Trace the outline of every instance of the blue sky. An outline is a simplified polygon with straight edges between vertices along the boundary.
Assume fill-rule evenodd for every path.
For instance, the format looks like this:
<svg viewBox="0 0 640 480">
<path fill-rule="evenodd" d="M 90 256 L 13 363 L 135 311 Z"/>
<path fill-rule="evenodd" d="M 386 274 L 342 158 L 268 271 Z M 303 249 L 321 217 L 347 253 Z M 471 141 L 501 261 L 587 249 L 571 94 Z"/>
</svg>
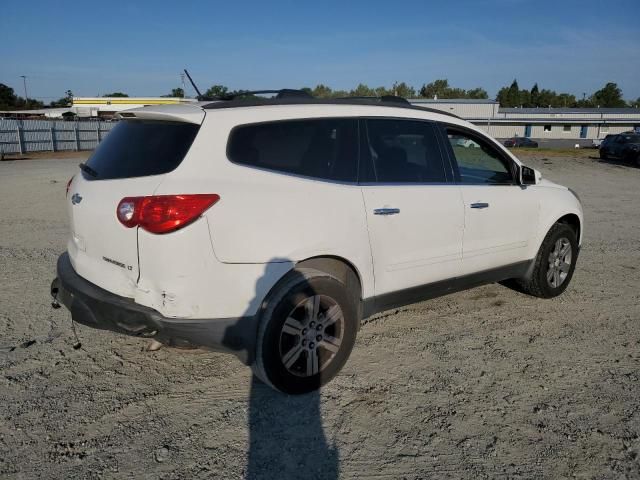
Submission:
<svg viewBox="0 0 640 480">
<path fill-rule="evenodd" d="M 363 81 L 373 87 L 403 81 L 417 87 L 438 78 L 448 78 L 451 85 L 464 88 L 483 86 L 493 97 L 499 88 L 517 78 L 521 87 L 530 88 L 535 81 L 542 87 L 576 94 L 591 93 L 609 81 L 617 82 L 628 100 L 640 97 L 640 0 L 622 0 L 614 2 L 581 0 L 407 1 L 276 1 L 272 2 L 120 1 L 3 1 L 0 10 L 0 83 L 7 83 L 23 96 L 21 74 L 28 77 L 29 96 L 47 101 L 61 97 L 68 88 L 79 96 L 91 96 L 119 90 L 135 96 L 165 94 L 180 84 L 179 72 L 186 66 L 202 90 L 215 83 L 246 89 L 312 86 L 320 82 L 337 89 L 348 89 Z"/>
</svg>

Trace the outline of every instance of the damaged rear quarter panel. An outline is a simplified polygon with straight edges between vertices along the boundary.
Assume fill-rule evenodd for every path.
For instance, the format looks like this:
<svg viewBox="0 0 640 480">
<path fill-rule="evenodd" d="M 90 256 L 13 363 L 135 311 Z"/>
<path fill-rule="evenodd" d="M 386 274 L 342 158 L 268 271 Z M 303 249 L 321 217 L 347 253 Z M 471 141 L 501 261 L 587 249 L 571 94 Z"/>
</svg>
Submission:
<svg viewBox="0 0 640 480">
<path fill-rule="evenodd" d="M 201 218 L 192 224 L 173 233 L 158 235 L 138 229 L 140 275 L 135 301 L 156 310 L 166 317 L 179 318 L 230 318 L 254 315 L 265 296 L 278 279 L 293 267 L 293 263 L 285 262 L 267 265 L 258 263 L 252 264 L 225 264 L 217 260 L 213 251 L 206 218 Z"/>
</svg>

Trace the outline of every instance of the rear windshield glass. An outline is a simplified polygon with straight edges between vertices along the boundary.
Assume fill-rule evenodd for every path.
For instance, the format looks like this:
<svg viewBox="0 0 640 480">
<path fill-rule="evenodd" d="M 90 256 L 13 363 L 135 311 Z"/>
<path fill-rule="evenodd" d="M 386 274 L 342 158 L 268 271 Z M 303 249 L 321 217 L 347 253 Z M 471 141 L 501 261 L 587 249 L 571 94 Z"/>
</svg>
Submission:
<svg viewBox="0 0 640 480">
<path fill-rule="evenodd" d="M 182 161 L 190 147 L 199 129 L 198 125 L 179 122 L 128 120 L 122 120 L 116 125 L 99 145 L 86 164 L 90 168 L 84 169 L 83 174 L 86 179 L 91 180 L 118 179 L 163 174 L 174 170 Z"/>
</svg>

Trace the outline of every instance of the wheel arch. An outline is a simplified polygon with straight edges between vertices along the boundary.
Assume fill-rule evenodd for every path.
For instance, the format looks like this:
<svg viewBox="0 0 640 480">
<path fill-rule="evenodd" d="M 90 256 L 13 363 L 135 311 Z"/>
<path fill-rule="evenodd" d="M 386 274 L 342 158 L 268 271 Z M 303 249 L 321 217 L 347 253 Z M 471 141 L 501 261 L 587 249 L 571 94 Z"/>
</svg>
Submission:
<svg viewBox="0 0 640 480">
<path fill-rule="evenodd" d="M 529 254 L 531 259 L 534 259 L 538 253 L 546 236 L 552 227 L 557 223 L 568 225 L 575 231 L 577 240 L 579 247 L 582 243 L 583 227 L 583 221 L 582 212 L 576 199 L 577 208 L 567 208 L 559 209 L 546 215 L 540 219 L 539 228 L 535 239 L 531 244 Z"/>
<path fill-rule="evenodd" d="M 582 233 L 581 228 L 582 228 L 580 219 L 578 215 L 574 213 L 569 213 L 564 215 L 558 219 L 555 223 L 559 223 L 566 224 L 573 228 L 576 234 L 576 238 L 579 244 L 581 244 L 581 235 Z"/>
<path fill-rule="evenodd" d="M 345 284 L 350 292 L 357 297 L 359 303 L 362 299 L 362 277 L 355 265 L 344 258 L 336 256 L 317 256 L 298 261 L 294 267 L 303 268 L 301 267 L 311 268 L 333 275 Z"/>
</svg>

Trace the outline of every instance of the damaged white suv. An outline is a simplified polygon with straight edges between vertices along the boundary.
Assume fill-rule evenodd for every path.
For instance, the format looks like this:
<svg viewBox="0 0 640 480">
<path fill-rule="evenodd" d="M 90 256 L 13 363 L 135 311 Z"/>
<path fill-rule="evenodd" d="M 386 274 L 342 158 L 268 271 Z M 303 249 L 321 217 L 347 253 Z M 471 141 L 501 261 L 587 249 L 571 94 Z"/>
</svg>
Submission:
<svg viewBox="0 0 640 480">
<path fill-rule="evenodd" d="M 71 230 L 67 251 L 60 256 L 51 290 L 55 304 L 64 303 L 75 320 L 86 325 L 159 340 L 165 343 L 200 345 L 235 353 L 263 381 L 285 393 L 304 393 L 320 387 L 338 373 L 350 355 L 361 319 L 377 312 L 491 282 L 506 281 L 535 296 L 549 299 L 565 291 L 574 271 L 583 233 L 583 214 L 579 198 L 567 188 L 544 180 L 476 126 L 449 114 L 413 106 L 398 98 L 319 100 L 295 91 L 282 91 L 272 99 L 253 97 L 183 105 L 153 106 L 122 112 L 120 121 L 68 184 L 67 201 Z"/>
</svg>

